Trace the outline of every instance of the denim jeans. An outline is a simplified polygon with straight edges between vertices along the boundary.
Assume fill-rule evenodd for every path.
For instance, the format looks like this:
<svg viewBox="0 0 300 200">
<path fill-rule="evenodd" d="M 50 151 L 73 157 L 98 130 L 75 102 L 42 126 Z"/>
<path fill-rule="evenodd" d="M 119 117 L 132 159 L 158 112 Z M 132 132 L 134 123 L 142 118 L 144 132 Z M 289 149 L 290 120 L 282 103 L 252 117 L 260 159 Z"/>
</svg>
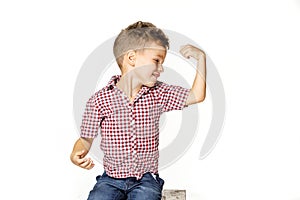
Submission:
<svg viewBox="0 0 300 200">
<path fill-rule="evenodd" d="M 102 176 L 100 175 L 96 177 L 97 182 L 92 190 L 89 195 L 88 200 L 161 200 L 162 196 L 162 190 L 164 182 L 157 174 L 155 179 L 150 172 L 145 173 L 142 178 L 138 180 L 134 177 L 124 178 L 118 179 L 110 177 L 104 172 Z"/>
</svg>

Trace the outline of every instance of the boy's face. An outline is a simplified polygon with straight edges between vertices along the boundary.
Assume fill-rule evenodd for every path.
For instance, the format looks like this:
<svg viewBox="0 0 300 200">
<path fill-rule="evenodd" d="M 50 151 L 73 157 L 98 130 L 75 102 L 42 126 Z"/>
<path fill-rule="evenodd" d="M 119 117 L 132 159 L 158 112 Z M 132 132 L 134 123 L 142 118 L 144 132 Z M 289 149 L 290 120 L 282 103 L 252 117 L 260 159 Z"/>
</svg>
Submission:
<svg viewBox="0 0 300 200">
<path fill-rule="evenodd" d="M 162 65 L 165 59 L 166 55 L 166 48 L 155 43 L 151 43 L 153 44 L 147 46 L 143 49 L 138 51 L 136 51 L 135 64 L 133 71 L 134 74 L 138 81 L 142 84 L 149 87 L 153 87 L 157 80 L 160 75 L 163 71 L 164 70 Z"/>
</svg>

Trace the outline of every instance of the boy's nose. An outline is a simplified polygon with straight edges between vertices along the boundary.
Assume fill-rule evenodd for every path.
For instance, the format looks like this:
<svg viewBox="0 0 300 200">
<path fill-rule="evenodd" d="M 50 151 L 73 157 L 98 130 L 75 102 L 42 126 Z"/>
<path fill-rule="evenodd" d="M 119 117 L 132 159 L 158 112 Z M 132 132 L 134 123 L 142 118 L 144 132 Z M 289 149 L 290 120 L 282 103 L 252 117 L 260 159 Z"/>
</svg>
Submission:
<svg viewBox="0 0 300 200">
<path fill-rule="evenodd" d="M 162 64 L 159 64 L 158 67 L 158 71 L 161 72 L 159 73 L 164 72 L 164 68 Z"/>
</svg>

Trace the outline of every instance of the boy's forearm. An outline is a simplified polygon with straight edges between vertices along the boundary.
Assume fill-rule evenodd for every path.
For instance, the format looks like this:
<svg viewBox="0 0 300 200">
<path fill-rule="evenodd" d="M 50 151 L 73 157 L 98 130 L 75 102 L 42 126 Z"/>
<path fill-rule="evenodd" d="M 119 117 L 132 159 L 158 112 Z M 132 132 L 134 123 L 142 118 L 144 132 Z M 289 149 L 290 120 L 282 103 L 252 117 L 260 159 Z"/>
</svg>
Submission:
<svg viewBox="0 0 300 200">
<path fill-rule="evenodd" d="M 187 100 L 186 105 L 188 105 L 201 102 L 204 101 L 206 94 L 206 58 L 205 53 L 198 58 L 196 73 L 194 81 L 191 89 L 190 94 Z"/>
<path fill-rule="evenodd" d="M 88 158 L 86 158 L 86 156 L 88 153 L 91 147 L 93 140 L 94 139 L 84 138 L 79 138 L 75 143 L 73 149 L 73 150 L 70 156 L 72 163 L 80 167 L 88 170 L 93 168 L 95 164 L 93 163 L 92 159 Z"/>
</svg>

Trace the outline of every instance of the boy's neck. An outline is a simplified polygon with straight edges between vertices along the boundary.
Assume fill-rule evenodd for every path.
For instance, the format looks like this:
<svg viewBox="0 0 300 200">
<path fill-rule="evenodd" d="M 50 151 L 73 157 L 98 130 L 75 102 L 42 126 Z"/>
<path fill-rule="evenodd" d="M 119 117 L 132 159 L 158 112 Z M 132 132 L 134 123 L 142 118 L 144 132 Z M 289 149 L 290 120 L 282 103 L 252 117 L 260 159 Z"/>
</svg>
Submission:
<svg viewBox="0 0 300 200">
<path fill-rule="evenodd" d="M 131 102 L 133 102 L 135 98 L 142 86 L 142 84 L 137 81 L 138 80 L 134 78 L 127 74 L 125 75 L 122 74 L 121 78 L 120 79 L 116 84 L 117 88 L 118 88 L 125 93 L 128 98 L 129 98 Z"/>
</svg>

